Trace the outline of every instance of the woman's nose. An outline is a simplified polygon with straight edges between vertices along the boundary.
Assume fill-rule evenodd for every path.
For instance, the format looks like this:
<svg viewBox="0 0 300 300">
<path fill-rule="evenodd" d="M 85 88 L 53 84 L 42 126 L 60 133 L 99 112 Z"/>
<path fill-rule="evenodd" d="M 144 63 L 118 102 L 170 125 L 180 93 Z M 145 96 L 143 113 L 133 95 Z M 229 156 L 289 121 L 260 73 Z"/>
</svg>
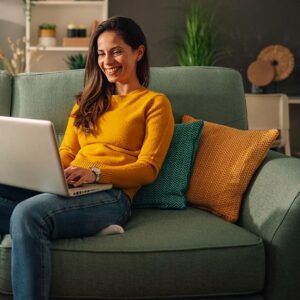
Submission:
<svg viewBox="0 0 300 300">
<path fill-rule="evenodd" d="M 109 54 L 107 54 L 106 56 L 105 54 L 104 60 L 104 64 L 108 64 L 112 63 L 113 59 L 113 56 Z"/>
</svg>

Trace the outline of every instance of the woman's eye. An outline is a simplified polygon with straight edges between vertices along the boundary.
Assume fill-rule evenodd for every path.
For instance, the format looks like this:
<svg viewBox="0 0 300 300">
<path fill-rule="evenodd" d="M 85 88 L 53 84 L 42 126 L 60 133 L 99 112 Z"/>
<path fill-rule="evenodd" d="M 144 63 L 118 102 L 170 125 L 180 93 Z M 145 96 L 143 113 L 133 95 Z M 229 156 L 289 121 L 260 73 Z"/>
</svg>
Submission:
<svg viewBox="0 0 300 300">
<path fill-rule="evenodd" d="M 98 53 L 99 58 L 100 57 L 103 57 L 104 55 L 104 53 Z"/>
<path fill-rule="evenodd" d="M 119 50 L 116 50 L 112 52 L 114 53 L 112 54 L 117 55 L 119 55 L 123 52 Z"/>
</svg>

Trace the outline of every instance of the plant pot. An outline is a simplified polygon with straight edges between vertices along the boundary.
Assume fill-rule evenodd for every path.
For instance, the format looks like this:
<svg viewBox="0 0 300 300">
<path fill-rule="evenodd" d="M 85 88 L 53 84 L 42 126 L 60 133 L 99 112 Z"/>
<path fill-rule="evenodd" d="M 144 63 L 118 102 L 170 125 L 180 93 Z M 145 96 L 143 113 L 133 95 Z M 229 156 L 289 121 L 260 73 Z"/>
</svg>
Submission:
<svg viewBox="0 0 300 300">
<path fill-rule="evenodd" d="M 52 47 L 56 46 L 56 30 L 52 29 L 39 29 L 39 34 L 38 32 L 39 38 L 39 45 L 47 47 Z"/>
<path fill-rule="evenodd" d="M 39 37 L 56 37 L 56 30 L 52 29 L 39 29 Z"/>
<path fill-rule="evenodd" d="M 52 47 L 56 46 L 56 38 L 54 37 L 39 37 L 39 45 L 42 46 L 48 47 Z"/>
</svg>

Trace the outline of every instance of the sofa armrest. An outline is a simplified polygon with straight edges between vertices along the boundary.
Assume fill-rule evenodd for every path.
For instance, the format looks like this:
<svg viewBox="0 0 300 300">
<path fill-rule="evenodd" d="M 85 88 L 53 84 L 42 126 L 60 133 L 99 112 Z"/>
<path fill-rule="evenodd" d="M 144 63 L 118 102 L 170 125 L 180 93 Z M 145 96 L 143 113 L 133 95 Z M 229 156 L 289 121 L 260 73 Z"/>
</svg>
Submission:
<svg viewBox="0 0 300 300">
<path fill-rule="evenodd" d="M 300 287 L 299 283 L 300 273 L 300 168 L 300 159 L 289 157 L 271 150 L 253 178 L 245 194 L 244 200 L 240 216 L 239 225 L 253 232 L 262 237 L 265 243 L 266 253 L 266 269 L 265 298 L 274 300 L 281 299 L 299 299 L 300 295 Z"/>
</svg>

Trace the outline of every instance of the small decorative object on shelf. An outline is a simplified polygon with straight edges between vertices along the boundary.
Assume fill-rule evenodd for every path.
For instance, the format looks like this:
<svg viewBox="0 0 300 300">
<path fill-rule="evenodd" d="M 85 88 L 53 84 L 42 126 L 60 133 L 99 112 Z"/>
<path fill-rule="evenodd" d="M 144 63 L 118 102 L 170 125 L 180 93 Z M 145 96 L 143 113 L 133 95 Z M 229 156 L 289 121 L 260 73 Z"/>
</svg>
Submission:
<svg viewBox="0 0 300 300">
<path fill-rule="evenodd" d="M 89 44 L 91 31 L 90 23 L 95 19 L 106 20 L 108 16 L 108 4 L 109 0 L 80 1 L 70 0 L 23 0 L 26 4 L 26 65 L 26 72 L 58 71 L 67 69 L 67 65 L 64 63 L 64 59 L 67 59 L 68 55 L 73 55 L 79 52 L 83 54 L 87 52 Z M 56 24 L 56 29 L 55 34 L 44 36 L 44 34 L 36 34 L 40 24 L 45 22 Z M 30 59 L 35 51 L 39 51 L 44 55 L 38 64 Z"/>
<path fill-rule="evenodd" d="M 63 47 L 88 47 L 90 39 L 89 37 L 64 37 L 63 40 Z"/>
<path fill-rule="evenodd" d="M 247 75 L 248 79 L 252 85 L 252 93 L 260 93 L 264 92 L 264 88 L 273 82 L 274 84 L 285 79 L 290 75 L 294 68 L 294 56 L 290 50 L 284 46 L 280 45 L 271 45 L 263 49 L 262 49 L 258 55 L 256 60 L 250 64 L 247 70 Z"/>
<path fill-rule="evenodd" d="M 14 42 L 9 36 L 7 39 L 11 53 L 12 57 L 13 58 L 9 59 L 1 48 L 0 49 L 0 61 L 2 62 L 4 69 L 13 75 L 24 72 L 25 68 L 25 38 L 18 38 L 16 42 Z"/>
<path fill-rule="evenodd" d="M 67 37 L 86 37 L 87 35 L 87 31 L 85 25 L 81 24 L 79 26 L 75 26 L 77 25 L 71 23 L 71 24 L 68 25 L 67 30 Z"/>
<path fill-rule="evenodd" d="M 273 67 L 271 63 L 266 61 L 260 60 L 256 60 L 250 64 L 247 70 L 247 75 L 248 79 L 252 84 L 252 88 L 251 92 L 254 93 L 259 93 L 263 92 L 263 91 L 262 87 L 266 86 L 272 82 L 274 78 L 275 72 Z"/>
<path fill-rule="evenodd" d="M 72 37 L 76 37 L 77 35 L 76 25 L 74 24 L 69 24 L 67 27 L 67 37 L 72 38 Z"/>
<path fill-rule="evenodd" d="M 88 47 L 90 39 L 87 35 L 87 30 L 85 25 L 81 24 L 78 26 L 72 23 L 67 26 L 67 37 L 63 37 L 63 47 Z M 91 34 L 94 32 L 95 28 L 99 23 L 100 22 L 96 20 L 92 22 L 91 29 Z"/>
<path fill-rule="evenodd" d="M 44 24 L 39 25 L 39 34 L 38 32 L 39 40 L 39 44 L 42 46 L 48 47 L 52 47 L 56 46 L 56 25 L 54 24 L 42 23 Z"/>
<path fill-rule="evenodd" d="M 25 37 L 19 38 L 15 41 L 13 41 L 9 36 L 7 39 L 11 53 L 11 58 L 7 57 L 7 56 L 1 48 L 0 49 L 0 62 L 2 62 L 3 68 L 11 74 L 11 75 L 15 75 L 19 73 L 23 73 L 25 70 L 25 43 L 26 41 Z M 39 61 L 42 57 L 42 56 L 39 52 L 40 48 L 36 48 L 32 53 L 31 58 L 32 61 L 34 59 L 35 62 L 39 62 Z"/>
<path fill-rule="evenodd" d="M 294 63 L 295 61 L 294 56 L 290 50 L 286 47 L 281 45 L 271 45 L 267 47 L 263 49 L 262 49 L 258 56 L 258 59 L 271 63 L 275 71 L 275 74 L 274 81 L 280 81 L 285 79 L 290 75 L 294 68 Z"/>
<path fill-rule="evenodd" d="M 77 37 L 86 37 L 87 35 L 87 31 L 85 25 L 82 24 L 81 23 L 77 29 Z"/>
</svg>

